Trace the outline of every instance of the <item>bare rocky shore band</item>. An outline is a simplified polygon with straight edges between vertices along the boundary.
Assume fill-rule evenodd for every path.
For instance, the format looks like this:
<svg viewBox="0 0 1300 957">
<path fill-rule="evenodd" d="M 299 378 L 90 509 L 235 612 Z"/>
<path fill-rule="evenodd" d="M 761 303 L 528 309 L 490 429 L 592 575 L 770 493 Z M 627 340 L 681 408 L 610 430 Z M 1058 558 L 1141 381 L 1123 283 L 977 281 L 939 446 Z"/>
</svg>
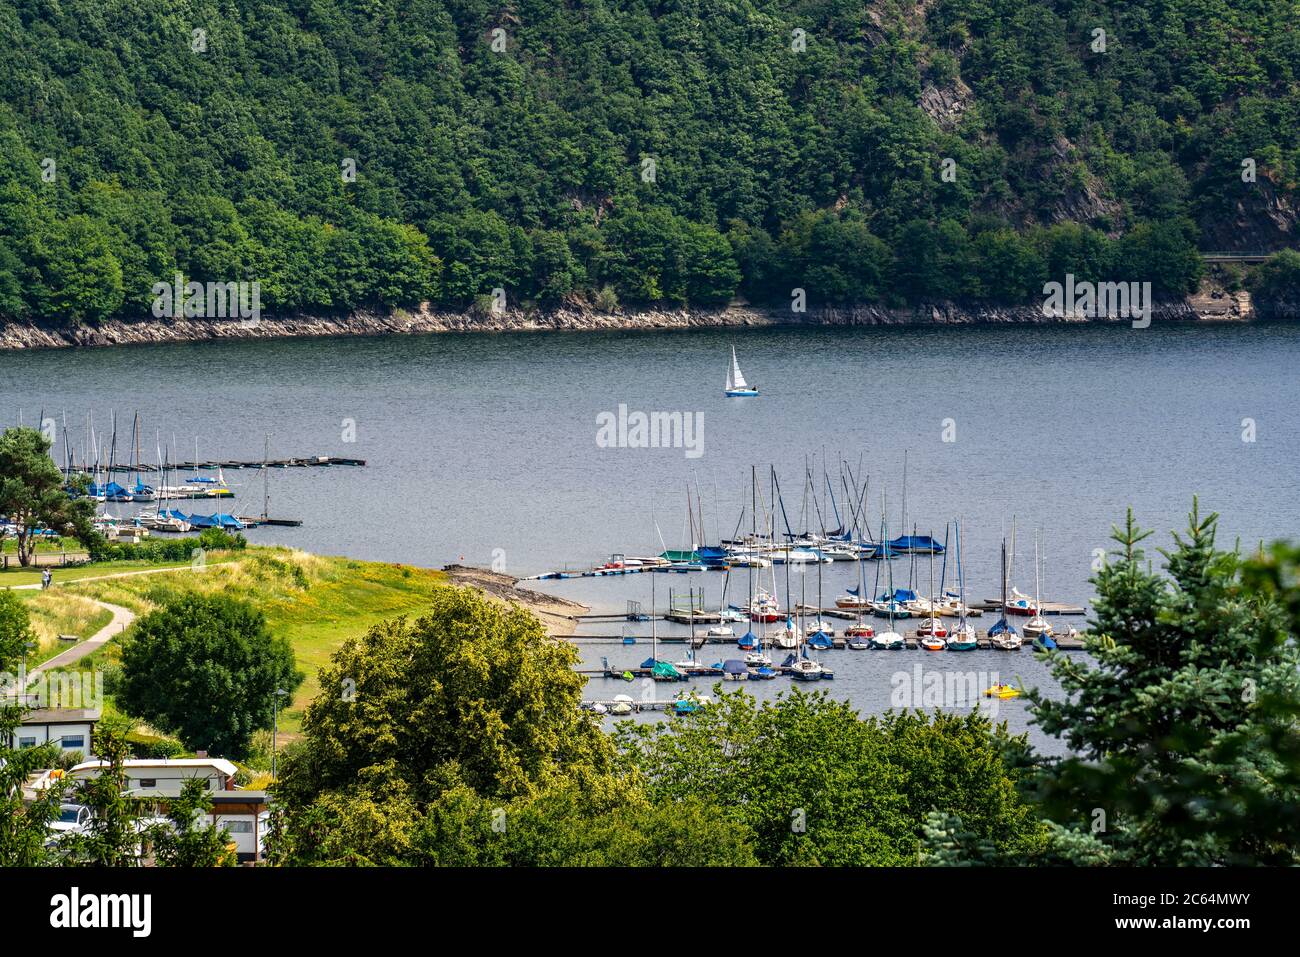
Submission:
<svg viewBox="0 0 1300 957">
<path fill-rule="evenodd" d="M 252 324 L 232 319 L 177 318 L 106 321 L 93 326 L 15 323 L 0 326 L 0 349 L 36 349 L 238 339 L 261 339 L 478 332 L 617 330 L 800 325 L 842 326 L 1094 322 L 1128 323 L 1127 319 L 1052 317 L 1035 305 L 977 308 L 944 304 L 894 309 L 877 306 L 822 308 L 796 314 L 787 309 L 766 309 L 744 305 L 712 310 L 688 309 L 603 312 L 569 307 L 546 310 L 507 310 L 500 313 L 477 314 L 420 309 L 386 312 L 359 310 L 345 316 L 290 316 L 266 318 Z M 1243 321 L 1258 318 L 1247 294 L 1216 291 L 1154 306 L 1153 317 L 1156 322 Z M 1300 309 L 1275 318 L 1293 319 L 1300 315 Z"/>
</svg>

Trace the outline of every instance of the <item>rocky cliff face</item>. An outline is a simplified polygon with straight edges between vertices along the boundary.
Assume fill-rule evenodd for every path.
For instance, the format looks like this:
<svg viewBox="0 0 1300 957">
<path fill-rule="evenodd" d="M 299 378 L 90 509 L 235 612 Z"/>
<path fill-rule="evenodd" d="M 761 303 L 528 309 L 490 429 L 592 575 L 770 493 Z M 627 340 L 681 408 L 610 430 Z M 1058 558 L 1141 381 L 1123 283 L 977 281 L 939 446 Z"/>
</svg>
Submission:
<svg viewBox="0 0 1300 957">
<path fill-rule="evenodd" d="M 1098 320 L 1045 316 L 1039 307 L 973 308 L 947 303 L 915 308 L 891 309 L 878 306 L 858 306 L 815 309 L 802 314 L 740 305 L 714 310 L 676 309 L 605 313 L 590 309 L 565 307 L 544 311 L 512 310 L 486 315 L 429 310 L 384 312 L 358 311 L 346 316 L 285 316 L 249 323 L 231 319 L 202 319 L 113 321 L 91 326 L 73 327 L 50 324 L 11 324 L 0 326 L 0 349 L 60 348 L 78 346 L 106 346 L 191 341 L 472 332 L 616 330 L 789 325 L 821 325 L 844 326 L 917 324 L 1046 323 L 1129 320 Z M 1159 304 L 1152 313 L 1154 322 L 1243 319 L 1251 317 L 1249 298 L 1242 292 L 1227 298 L 1206 294 L 1184 301 Z"/>
</svg>

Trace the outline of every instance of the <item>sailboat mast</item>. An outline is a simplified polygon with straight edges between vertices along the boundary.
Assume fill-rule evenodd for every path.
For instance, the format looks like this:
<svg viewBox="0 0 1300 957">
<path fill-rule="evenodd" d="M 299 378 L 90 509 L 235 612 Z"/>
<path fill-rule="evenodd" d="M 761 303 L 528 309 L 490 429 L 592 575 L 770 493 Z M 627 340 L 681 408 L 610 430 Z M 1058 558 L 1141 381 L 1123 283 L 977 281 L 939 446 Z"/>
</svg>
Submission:
<svg viewBox="0 0 1300 957">
<path fill-rule="evenodd" d="M 934 553 L 931 546 L 929 559 L 930 573 L 929 605 L 931 618 L 935 615 L 935 603 L 934 576 Z M 930 536 L 933 543 L 933 534 L 931 529 Z"/>
<path fill-rule="evenodd" d="M 966 623 L 966 607 L 964 599 L 964 574 L 962 556 L 961 533 L 961 520 L 958 519 L 956 528 L 955 541 L 957 552 L 957 572 L 959 588 L 959 634 L 964 640 Z"/>
<path fill-rule="evenodd" d="M 264 492 L 264 501 L 263 505 L 262 518 L 265 523 L 269 516 L 269 478 L 268 471 L 269 449 L 269 433 L 264 436 L 264 456 L 262 465 Z"/>
<path fill-rule="evenodd" d="M 1037 617 L 1041 615 L 1040 582 L 1039 532 L 1035 528 L 1035 604 L 1034 613 Z"/>
<path fill-rule="evenodd" d="M 657 574 L 653 568 L 650 570 L 652 586 L 651 620 L 652 626 L 652 660 L 657 663 L 657 637 L 656 594 Z"/>
</svg>

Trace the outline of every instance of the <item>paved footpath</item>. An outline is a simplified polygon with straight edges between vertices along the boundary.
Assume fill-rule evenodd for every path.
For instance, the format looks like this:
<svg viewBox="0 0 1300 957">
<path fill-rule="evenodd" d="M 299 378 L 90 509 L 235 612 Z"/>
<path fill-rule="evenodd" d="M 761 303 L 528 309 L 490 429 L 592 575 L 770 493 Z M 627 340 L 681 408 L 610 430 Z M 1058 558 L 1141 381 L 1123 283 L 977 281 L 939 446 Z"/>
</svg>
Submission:
<svg viewBox="0 0 1300 957">
<path fill-rule="evenodd" d="M 109 623 L 87 639 L 51 658 L 28 674 L 25 687 L 34 683 L 44 671 L 51 670 L 70 665 L 90 654 L 127 628 L 136 616 L 129 609 L 96 599 L 84 596 L 112 613 L 112 618 Z M 192 571 L 204 567 L 190 565 L 152 569 L 147 569 L 74 579 L 62 584 L 70 585 L 102 580 L 181 571 Z M 7 587 L 12 590 L 38 590 L 41 586 L 39 582 Z"/>
</svg>

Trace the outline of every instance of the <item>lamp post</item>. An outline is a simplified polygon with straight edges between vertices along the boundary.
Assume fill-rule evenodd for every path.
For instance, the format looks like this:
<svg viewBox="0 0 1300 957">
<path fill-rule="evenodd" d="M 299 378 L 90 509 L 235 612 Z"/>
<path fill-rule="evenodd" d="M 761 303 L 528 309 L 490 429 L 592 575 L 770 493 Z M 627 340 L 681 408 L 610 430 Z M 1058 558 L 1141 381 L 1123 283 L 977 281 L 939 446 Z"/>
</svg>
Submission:
<svg viewBox="0 0 1300 957">
<path fill-rule="evenodd" d="M 277 749 L 278 727 L 278 705 L 280 698 L 287 696 L 288 692 L 282 688 L 277 688 L 273 694 L 273 738 L 272 761 L 272 776 L 274 780 L 277 772 Z"/>
<path fill-rule="evenodd" d="M 28 656 L 31 651 L 35 650 L 39 645 L 33 641 L 25 641 L 23 644 L 22 675 L 22 686 L 18 688 L 19 703 L 26 701 L 26 688 L 29 682 L 29 677 L 27 671 Z"/>
</svg>

